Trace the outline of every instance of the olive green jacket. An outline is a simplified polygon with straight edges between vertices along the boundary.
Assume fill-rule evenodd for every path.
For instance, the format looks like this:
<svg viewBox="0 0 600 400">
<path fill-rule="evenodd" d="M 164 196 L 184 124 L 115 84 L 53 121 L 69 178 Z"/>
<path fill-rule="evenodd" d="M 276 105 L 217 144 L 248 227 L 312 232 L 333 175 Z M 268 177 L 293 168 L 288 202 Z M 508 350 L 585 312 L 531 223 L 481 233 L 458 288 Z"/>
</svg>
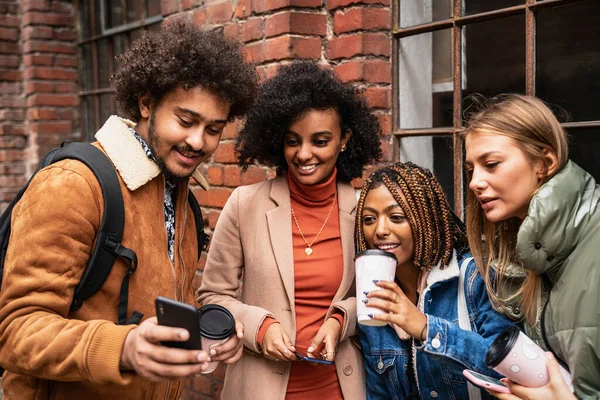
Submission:
<svg viewBox="0 0 600 400">
<path fill-rule="evenodd" d="M 593 177 L 570 160 L 563 169 L 540 188 L 531 201 L 528 212 L 519 229 L 517 241 L 517 251 L 525 268 L 546 277 L 551 286 L 547 308 L 542 316 L 543 328 L 550 346 L 558 356 L 567 363 L 571 373 L 576 397 L 581 398 L 600 398 L 600 211 L 598 205 L 600 198 L 600 188 Z M 536 334 L 528 326 L 528 334 L 539 340 Z"/>
</svg>

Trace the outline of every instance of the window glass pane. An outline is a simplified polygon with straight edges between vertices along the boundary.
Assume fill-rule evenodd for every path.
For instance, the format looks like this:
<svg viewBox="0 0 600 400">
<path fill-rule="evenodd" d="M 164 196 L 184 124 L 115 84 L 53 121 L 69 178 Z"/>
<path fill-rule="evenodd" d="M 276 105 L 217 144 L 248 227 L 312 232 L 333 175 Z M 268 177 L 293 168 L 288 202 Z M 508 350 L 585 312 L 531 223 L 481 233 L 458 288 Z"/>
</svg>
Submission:
<svg viewBox="0 0 600 400">
<path fill-rule="evenodd" d="M 112 50 L 109 44 L 109 39 L 102 39 L 97 41 L 98 59 L 98 88 L 105 88 L 109 87 L 109 79 L 111 71 Z"/>
<path fill-rule="evenodd" d="M 400 0 L 398 5 L 399 9 L 398 15 L 400 27 L 409 27 L 447 19 L 453 16 L 453 0 L 426 0 L 422 1 L 408 0 Z"/>
<path fill-rule="evenodd" d="M 160 0 L 147 0 L 147 16 L 150 17 L 158 15 L 161 15 L 161 9 Z"/>
<path fill-rule="evenodd" d="M 600 182 L 600 128 L 591 128 L 587 129 L 573 129 L 569 131 L 569 158 L 593 176 L 597 182 Z"/>
<path fill-rule="evenodd" d="M 111 93 L 106 93 L 108 94 L 103 94 L 99 95 L 100 103 L 100 126 L 102 126 L 110 116 L 113 112 L 114 104 Z"/>
<path fill-rule="evenodd" d="M 83 96 L 80 100 L 82 123 L 81 122 L 82 136 L 84 139 L 89 141 L 93 140 L 94 132 L 93 102 L 93 98 L 90 96 Z"/>
<path fill-rule="evenodd" d="M 420 166 L 430 169 L 436 176 L 442 186 L 450 204 L 454 210 L 453 153 L 453 141 L 452 136 L 426 136 L 424 137 L 406 137 L 400 139 L 400 160 L 403 162 L 410 161 Z"/>
<path fill-rule="evenodd" d="M 107 29 L 125 24 L 125 19 L 124 0 L 105 0 L 104 5 L 105 3 L 104 13 L 105 11 L 105 28 Z"/>
<path fill-rule="evenodd" d="M 85 44 L 81 46 L 81 62 L 82 78 L 81 82 L 82 86 L 82 90 L 89 90 L 93 89 L 93 74 L 92 55 L 91 44 Z"/>
<path fill-rule="evenodd" d="M 129 48 L 129 38 L 127 32 L 122 34 L 115 35 L 112 37 L 113 51 L 113 58 L 112 56 L 113 64 L 113 71 L 116 71 L 118 67 L 118 63 L 115 56 L 122 54 L 125 50 Z"/>
<path fill-rule="evenodd" d="M 88 0 L 79 1 L 79 5 L 78 9 L 79 15 L 79 20 L 80 38 L 83 39 L 89 38 L 91 35 L 91 30 L 90 9 L 90 5 Z"/>
<path fill-rule="evenodd" d="M 525 15 L 516 15 L 509 17 L 491 20 L 466 26 L 463 50 L 466 54 L 466 59 L 463 63 L 463 68 L 466 74 L 463 78 L 462 87 L 463 98 L 472 93 L 477 93 L 489 96 L 510 92 L 525 94 Z M 468 98 L 463 107 L 469 107 Z"/>
<path fill-rule="evenodd" d="M 102 31 L 101 14 L 101 6 L 100 1 L 92 1 L 92 2 L 94 9 L 94 13 L 93 17 L 94 19 L 94 23 L 93 36 L 96 36 L 101 34 L 103 30 Z"/>
<path fill-rule="evenodd" d="M 127 0 L 127 9 L 126 22 L 128 23 L 138 21 L 144 20 L 144 11 L 145 13 L 143 1 L 135 0 Z"/>
<path fill-rule="evenodd" d="M 550 103 L 564 108 L 572 117 L 573 121 L 600 120 L 600 108 L 598 104 L 600 93 L 600 10 L 598 0 L 588 0 L 562 6 L 538 10 L 536 17 L 536 95 Z"/>
<path fill-rule="evenodd" d="M 479 13 L 491 11 L 514 6 L 521 5 L 525 4 L 525 0 L 464 0 L 465 15 L 469 15 Z"/>
<path fill-rule="evenodd" d="M 400 39 L 398 48 L 399 54 L 399 99 L 398 126 L 403 129 L 426 128 L 452 126 L 452 93 L 453 89 L 452 68 L 453 59 L 452 50 L 452 29 L 445 29 L 440 31 L 425 33 Z"/>
</svg>

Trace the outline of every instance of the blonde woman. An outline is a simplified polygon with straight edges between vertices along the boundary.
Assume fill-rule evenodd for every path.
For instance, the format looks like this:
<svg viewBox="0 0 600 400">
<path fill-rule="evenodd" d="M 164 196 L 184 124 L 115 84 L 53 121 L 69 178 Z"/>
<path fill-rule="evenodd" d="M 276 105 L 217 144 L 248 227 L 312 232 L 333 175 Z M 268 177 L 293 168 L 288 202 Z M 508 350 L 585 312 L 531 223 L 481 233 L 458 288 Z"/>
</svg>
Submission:
<svg viewBox="0 0 600 400">
<path fill-rule="evenodd" d="M 600 212 L 598 208 L 600 189 L 591 175 L 569 160 L 566 134 L 548 107 L 540 99 L 519 95 L 504 95 L 490 100 L 485 107 L 471 118 L 465 131 L 466 161 L 469 179 L 467 226 L 469 244 L 495 307 L 516 319 L 524 318 L 528 335 L 549 352 L 550 383 L 542 388 L 528 388 L 508 382 L 513 395 L 494 394 L 501 399 L 567 399 L 573 397 L 558 371 L 557 362 L 569 369 L 573 379 L 575 394 L 578 398 L 600 397 L 600 291 L 600 262 L 597 251 L 600 240 Z M 494 283 L 489 277 L 492 268 L 496 271 Z"/>
</svg>

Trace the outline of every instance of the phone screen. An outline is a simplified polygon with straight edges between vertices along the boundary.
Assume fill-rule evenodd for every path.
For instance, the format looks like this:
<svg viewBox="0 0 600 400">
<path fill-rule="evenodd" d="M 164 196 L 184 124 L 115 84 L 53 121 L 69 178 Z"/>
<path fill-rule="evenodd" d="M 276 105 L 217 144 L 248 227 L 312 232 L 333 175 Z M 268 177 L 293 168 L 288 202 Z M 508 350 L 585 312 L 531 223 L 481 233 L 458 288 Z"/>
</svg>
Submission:
<svg viewBox="0 0 600 400">
<path fill-rule="evenodd" d="M 471 374 L 476 378 L 486 382 L 502 386 L 506 386 L 500 380 L 481 374 L 471 370 L 469 370 L 470 374 Z"/>
<path fill-rule="evenodd" d="M 316 364 L 323 365 L 332 365 L 334 361 L 330 361 L 321 359 L 312 358 L 305 356 L 301 355 L 300 353 L 296 352 L 295 354 L 300 360 L 305 361 Z"/>
</svg>

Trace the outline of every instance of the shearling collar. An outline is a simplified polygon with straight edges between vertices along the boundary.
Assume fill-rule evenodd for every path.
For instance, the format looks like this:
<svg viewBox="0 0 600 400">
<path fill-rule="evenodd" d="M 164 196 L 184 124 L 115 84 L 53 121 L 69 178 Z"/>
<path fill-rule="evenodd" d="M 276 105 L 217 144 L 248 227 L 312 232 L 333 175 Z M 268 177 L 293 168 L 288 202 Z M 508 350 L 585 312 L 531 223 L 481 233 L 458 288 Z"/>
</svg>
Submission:
<svg viewBox="0 0 600 400">
<path fill-rule="evenodd" d="M 440 267 L 441 261 L 435 266 L 431 270 L 427 278 L 427 287 L 429 287 L 435 283 L 446 281 L 459 276 L 460 274 L 460 268 L 458 263 L 457 254 L 454 249 L 452 257 L 449 264 L 442 269 Z"/>
<path fill-rule="evenodd" d="M 129 190 L 133 191 L 147 183 L 156 177 L 161 173 L 160 169 L 156 163 L 149 159 L 143 149 L 129 130 L 128 127 L 135 128 L 136 124 L 129 120 L 112 115 L 95 135 L 95 136 L 115 166 L 121 177 Z M 205 178 L 201 174 L 197 168 L 191 176 L 204 190 L 208 190 L 208 184 Z"/>
</svg>

